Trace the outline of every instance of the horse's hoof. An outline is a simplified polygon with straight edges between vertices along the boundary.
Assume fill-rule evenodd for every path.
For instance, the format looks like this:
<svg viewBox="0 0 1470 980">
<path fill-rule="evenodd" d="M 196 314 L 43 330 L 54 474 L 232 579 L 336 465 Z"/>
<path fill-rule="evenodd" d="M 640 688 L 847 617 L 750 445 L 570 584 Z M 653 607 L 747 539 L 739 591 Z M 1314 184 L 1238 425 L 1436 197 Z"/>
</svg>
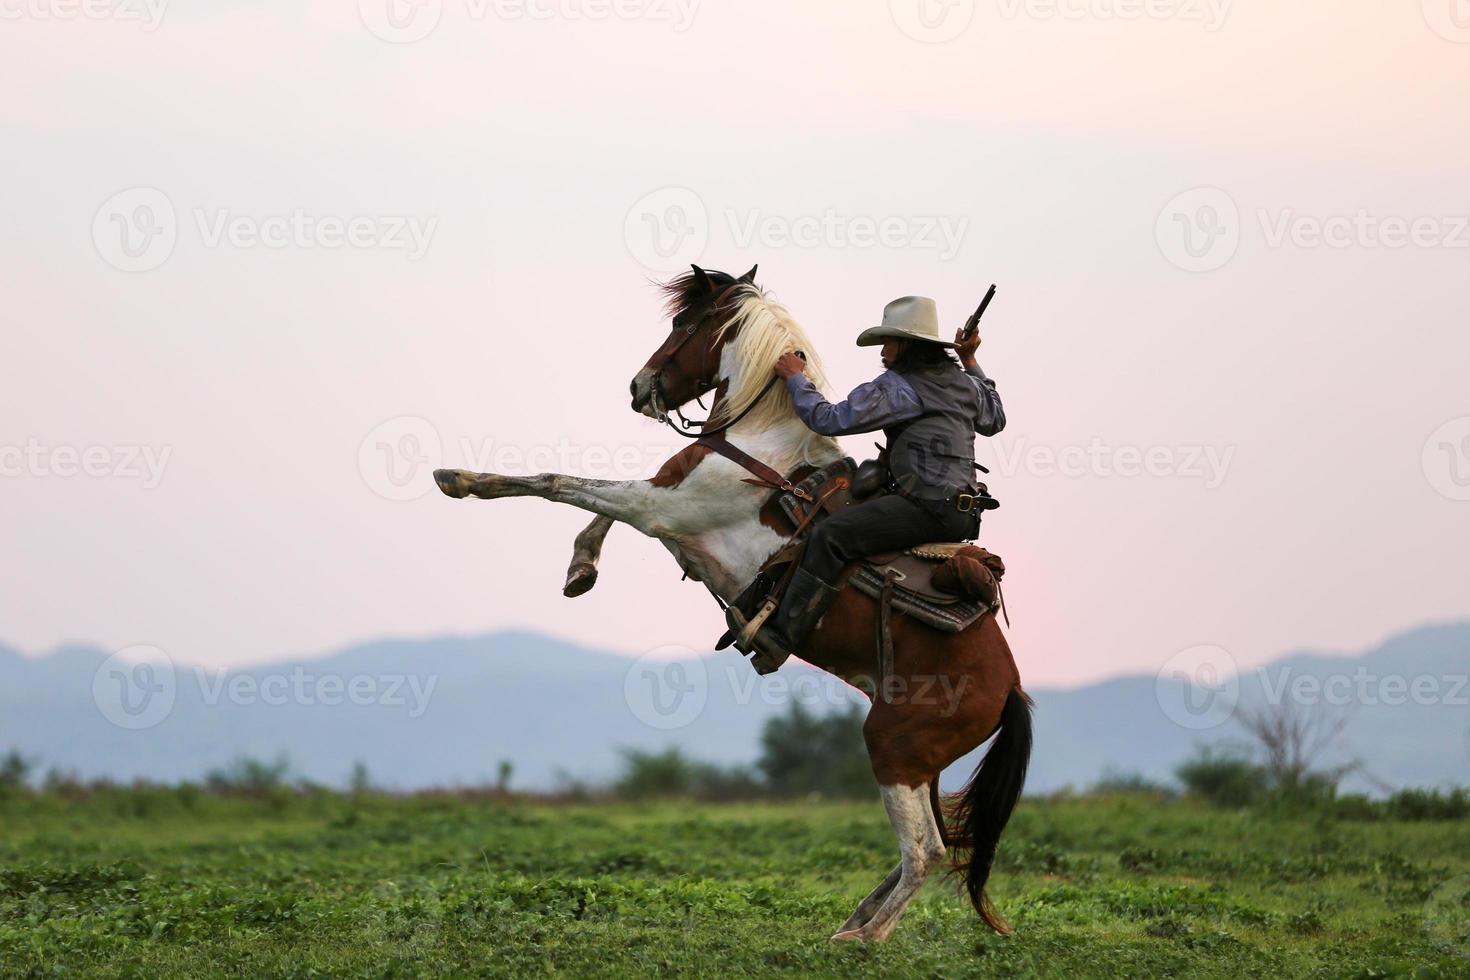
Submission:
<svg viewBox="0 0 1470 980">
<path fill-rule="evenodd" d="M 580 596 L 591 590 L 596 584 L 598 577 L 598 570 L 594 566 L 587 564 L 578 564 L 569 570 L 567 579 L 563 591 L 564 597 L 572 598 Z"/>
<path fill-rule="evenodd" d="M 829 938 L 829 942 L 845 942 L 854 941 L 861 942 L 865 940 L 860 928 L 837 932 Z"/>
<path fill-rule="evenodd" d="M 452 498 L 459 499 L 466 497 L 469 491 L 468 482 L 464 477 L 463 471 L 450 469 L 438 469 L 434 471 L 435 481 L 442 493 Z"/>
</svg>

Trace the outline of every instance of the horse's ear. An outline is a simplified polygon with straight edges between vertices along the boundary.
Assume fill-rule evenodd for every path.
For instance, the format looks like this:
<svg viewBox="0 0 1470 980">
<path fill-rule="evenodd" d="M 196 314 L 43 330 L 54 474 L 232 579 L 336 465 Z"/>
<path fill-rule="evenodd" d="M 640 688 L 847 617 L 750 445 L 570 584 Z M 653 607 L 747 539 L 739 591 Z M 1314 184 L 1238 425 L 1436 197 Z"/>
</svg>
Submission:
<svg viewBox="0 0 1470 980">
<path fill-rule="evenodd" d="M 754 285 L 756 275 L 758 268 L 758 264 L 753 266 L 748 272 L 741 277 L 739 281 Z"/>
<path fill-rule="evenodd" d="M 691 264 L 696 283 L 702 291 L 713 292 L 713 286 L 705 270 L 698 266 Z"/>
</svg>

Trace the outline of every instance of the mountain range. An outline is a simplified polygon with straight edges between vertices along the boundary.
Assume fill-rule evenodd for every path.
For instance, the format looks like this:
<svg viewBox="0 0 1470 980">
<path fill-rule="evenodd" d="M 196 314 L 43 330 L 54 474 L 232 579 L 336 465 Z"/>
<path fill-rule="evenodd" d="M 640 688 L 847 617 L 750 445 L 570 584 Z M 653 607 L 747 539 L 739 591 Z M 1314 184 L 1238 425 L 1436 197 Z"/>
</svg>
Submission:
<svg viewBox="0 0 1470 980">
<path fill-rule="evenodd" d="M 34 658 L 0 645 L 0 750 L 14 747 L 41 764 L 86 778 L 193 780 L 240 757 L 288 757 L 294 776 L 340 786 L 360 760 L 378 785 L 400 789 L 486 783 L 505 759 L 514 765 L 513 787 L 546 790 L 568 781 L 603 782 L 617 773 L 621 748 L 657 749 L 676 744 L 694 757 L 724 764 L 749 764 L 757 756 L 760 727 L 794 698 L 821 712 L 862 700 L 837 680 L 797 662 L 762 680 L 731 650 L 694 659 L 629 659 L 526 632 L 373 642 L 317 658 L 234 670 L 131 661 L 95 648 L 68 646 Z M 1344 719 L 1343 733 L 1321 761 L 1361 763 L 1346 786 L 1375 793 L 1402 786 L 1452 786 L 1470 782 L 1470 622 L 1416 628 L 1359 655 L 1296 652 L 1232 678 L 1197 672 L 1125 676 L 1069 690 L 1035 689 L 1035 749 L 1028 792 L 1087 786 L 1106 773 L 1135 773 L 1161 782 L 1201 746 L 1242 742 L 1241 710 L 1288 701 L 1296 710 Z M 947 770 L 945 787 L 961 783 L 975 765 L 972 757 Z"/>
</svg>

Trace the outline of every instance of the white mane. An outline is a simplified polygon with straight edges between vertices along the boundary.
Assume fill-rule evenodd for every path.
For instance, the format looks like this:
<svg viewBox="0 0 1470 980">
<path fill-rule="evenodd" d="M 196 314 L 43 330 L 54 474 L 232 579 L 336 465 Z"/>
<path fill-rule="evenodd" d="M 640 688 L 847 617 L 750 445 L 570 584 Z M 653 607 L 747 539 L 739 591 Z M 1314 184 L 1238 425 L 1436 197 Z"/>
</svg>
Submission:
<svg viewBox="0 0 1470 980">
<path fill-rule="evenodd" d="M 717 341 L 735 331 L 735 335 L 725 352 L 732 365 L 728 373 L 729 387 L 710 425 L 716 425 L 737 416 L 760 397 L 760 402 L 732 431 L 770 429 L 796 417 L 793 402 L 785 383 L 778 383 L 761 398 L 761 392 L 773 376 L 776 362 L 783 354 L 799 350 L 806 356 L 805 376 L 819 389 L 826 390 L 827 383 L 819 357 L 808 335 L 785 306 L 769 298 L 754 286 L 742 290 L 733 313 L 721 328 Z M 835 440 L 811 432 L 803 451 L 808 458 L 840 456 Z"/>
</svg>

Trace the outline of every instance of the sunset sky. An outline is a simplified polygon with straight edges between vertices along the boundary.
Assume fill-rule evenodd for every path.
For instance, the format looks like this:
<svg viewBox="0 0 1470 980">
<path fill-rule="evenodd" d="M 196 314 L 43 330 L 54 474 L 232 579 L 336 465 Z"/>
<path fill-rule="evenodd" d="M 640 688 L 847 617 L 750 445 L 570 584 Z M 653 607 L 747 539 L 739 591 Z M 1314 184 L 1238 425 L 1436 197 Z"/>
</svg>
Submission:
<svg viewBox="0 0 1470 980">
<path fill-rule="evenodd" d="M 852 344 L 897 295 L 930 294 L 953 326 L 998 282 L 979 357 L 1005 400 L 1010 426 L 978 449 L 1002 509 L 987 517 L 981 542 L 1006 558 L 1011 641 L 1028 685 L 1058 685 L 1156 669 L 1178 651 L 1213 643 L 1247 667 L 1299 646 L 1357 651 L 1412 625 L 1470 617 L 1470 11 L 1453 0 L 1240 0 L 844 0 L 419 0 L 104 1 L 89 15 L 62 0 L 0 2 L 3 349 L 0 370 L 0 642 L 37 655 L 63 642 L 158 646 L 179 661 L 234 665 L 324 652 L 361 639 L 529 628 L 631 655 L 672 644 L 707 650 L 724 627 L 718 609 L 655 542 L 619 527 L 608 540 L 599 587 L 576 601 L 559 595 L 573 536 L 589 515 L 540 501 L 451 502 L 432 489 L 432 465 L 646 477 L 677 447 L 672 435 L 628 408 L 627 383 L 666 334 L 652 281 L 692 261 L 737 273 L 760 262 L 760 280 L 812 333 L 838 395 L 880 371 L 875 352 Z M 844 440 L 860 458 L 873 438 Z"/>
</svg>

